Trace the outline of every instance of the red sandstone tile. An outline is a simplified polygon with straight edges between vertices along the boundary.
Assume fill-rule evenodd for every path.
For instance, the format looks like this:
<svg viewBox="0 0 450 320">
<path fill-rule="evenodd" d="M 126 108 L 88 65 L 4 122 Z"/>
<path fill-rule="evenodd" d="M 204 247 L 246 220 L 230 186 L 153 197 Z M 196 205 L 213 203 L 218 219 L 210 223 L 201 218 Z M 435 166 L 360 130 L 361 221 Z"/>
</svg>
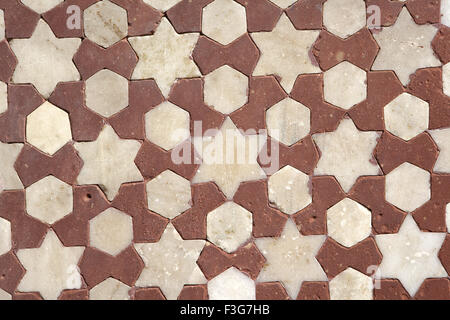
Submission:
<svg viewBox="0 0 450 320">
<path fill-rule="evenodd" d="M 294 25 L 296 29 L 303 30 L 315 30 L 323 28 L 322 21 L 322 12 L 323 4 L 327 0 L 299 0 L 287 9 L 286 8 L 286 13 Z"/>
<path fill-rule="evenodd" d="M 19 0 L 0 0 L 0 9 L 4 10 L 5 28 L 6 36 L 9 38 L 29 38 L 32 34 L 36 26 L 39 19 L 39 14 L 38 14 L 26 6 L 22 4 Z"/>
<path fill-rule="evenodd" d="M 263 283 L 257 283 L 256 286 L 256 300 L 289 300 L 289 297 L 286 291 L 282 285 L 278 282 L 265 282 Z"/>
<path fill-rule="evenodd" d="M 175 29 L 178 33 L 197 32 L 201 32 L 202 15 L 202 11 L 204 7 L 214 0 L 199 0 L 195 1 L 189 0 L 183 0 L 168 10 L 166 14 Z"/>
<path fill-rule="evenodd" d="M 165 298 L 163 294 L 159 288 L 153 287 L 155 288 L 137 288 L 133 294 L 134 301 L 135 300 L 165 300 Z"/>
<path fill-rule="evenodd" d="M 329 300 L 330 298 L 328 282 L 303 282 L 296 300 Z"/>
<path fill-rule="evenodd" d="M 374 300 L 407 300 L 411 299 L 409 295 L 402 285 L 400 281 L 396 279 L 382 279 L 378 281 L 378 288 L 374 288 Z"/>
<path fill-rule="evenodd" d="M 112 0 L 112 2 L 118 5 L 127 10 L 128 18 L 128 36 L 136 36 L 147 35 L 151 33 L 156 29 L 159 24 L 162 14 L 157 10 L 148 5 L 142 0 L 128 1 L 130 0 Z"/>
<path fill-rule="evenodd" d="M 208 295 L 207 286 L 205 285 L 185 285 L 180 294 L 178 298 L 178 300 L 195 300 L 193 301 L 202 300 L 208 300 Z"/>
<path fill-rule="evenodd" d="M 11 252 L 0 256 L 0 288 L 11 294 L 12 294 L 17 287 L 20 281 L 25 273 L 24 269 L 15 255 Z"/>
<path fill-rule="evenodd" d="M 254 0 L 250 1 L 246 0 L 236 0 L 241 4 L 246 7 L 247 22 L 248 32 L 253 32 L 272 31 L 278 21 L 279 17 L 281 16 L 282 10 L 271 2 L 267 0 Z"/>
<path fill-rule="evenodd" d="M 434 39 L 433 38 L 432 46 L 435 52 L 442 62 L 444 64 L 450 62 L 450 27 L 448 27 L 444 25 L 442 25 L 439 29 L 439 30 Z"/>
</svg>

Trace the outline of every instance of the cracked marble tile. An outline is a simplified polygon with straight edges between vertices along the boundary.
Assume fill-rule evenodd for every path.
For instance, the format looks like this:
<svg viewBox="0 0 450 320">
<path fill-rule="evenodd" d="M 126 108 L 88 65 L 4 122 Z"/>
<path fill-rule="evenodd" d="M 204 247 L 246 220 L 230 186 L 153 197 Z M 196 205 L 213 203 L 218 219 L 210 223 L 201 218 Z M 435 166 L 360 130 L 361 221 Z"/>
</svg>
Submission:
<svg viewBox="0 0 450 320">
<path fill-rule="evenodd" d="M 107 48 L 127 36 L 128 30 L 127 11 L 109 0 L 103 0 L 96 3 L 84 10 L 84 30 L 87 38 L 101 46 Z"/>
</svg>

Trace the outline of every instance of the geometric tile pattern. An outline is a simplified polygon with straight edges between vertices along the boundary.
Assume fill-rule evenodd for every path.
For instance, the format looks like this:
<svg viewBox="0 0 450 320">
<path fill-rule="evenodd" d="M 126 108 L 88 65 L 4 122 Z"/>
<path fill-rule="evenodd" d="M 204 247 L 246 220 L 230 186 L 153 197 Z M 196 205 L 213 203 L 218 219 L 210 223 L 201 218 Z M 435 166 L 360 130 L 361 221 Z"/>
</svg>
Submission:
<svg viewBox="0 0 450 320">
<path fill-rule="evenodd" d="M 153 299 L 284 299 L 382 300 L 387 299 L 450 299 L 450 24 L 449 1 L 408 0 L 404 1 L 376 0 L 135 0 L 9 0 L 0 4 L 0 299 L 144 300 Z"/>
</svg>

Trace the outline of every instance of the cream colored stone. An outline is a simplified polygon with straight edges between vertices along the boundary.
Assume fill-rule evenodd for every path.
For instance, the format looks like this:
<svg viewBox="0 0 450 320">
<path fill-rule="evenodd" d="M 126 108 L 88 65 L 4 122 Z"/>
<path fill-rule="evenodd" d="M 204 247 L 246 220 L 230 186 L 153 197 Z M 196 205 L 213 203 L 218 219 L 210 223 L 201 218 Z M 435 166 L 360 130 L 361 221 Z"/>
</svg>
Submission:
<svg viewBox="0 0 450 320">
<path fill-rule="evenodd" d="M 359 242 L 370 236 L 372 229 L 371 221 L 372 219 L 371 211 L 355 201 L 348 198 L 346 198 L 327 210 L 327 225 L 328 235 L 342 245 L 347 247 L 351 247 L 355 245 Z"/>
<path fill-rule="evenodd" d="M 246 11 L 245 7 L 238 3 L 232 0 L 216 0 L 203 8 L 202 25 L 202 33 L 223 45 L 227 45 L 235 40 L 247 32 Z"/>
<path fill-rule="evenodd" d="M 128 106 L 129 100 L 128 89 L 128 80 L 125 78 L 107 69 L 103 69 L 91 77 L 86 82 L 86 88 L 85 92 L 86 96 L 86 106 L 104 117 L 110 117 Z"/>
<path fill-rule="evenodd" d="M 301 210 L 307 206 L 312 202 L 312 198 L 309 183 L 310 185 L 310 177 L 302 172 L 288 165 L 287 165 L 269 178 L 268 183 L 268 189 L 269 201 L 272 203 L 283 212 L 291 215 Z"/>
<path fill-rule="evenodd" d="M 0 114 L 5 113 L 3 112 L 7 111 L 8 106 L 7 93 L 7 84 L 3 82 L 0 81 Z"/>
<path fill-rule="evenodd" d="M 26 205 L 27 213 L 45 223 L 53 224 L 72 212 L 73 208 L 73 192 L 71 186 L 53 176 L 48 176 L 31 185 L 26 190 Z"/>
<path fill-rule="evenodd" d="M 151 78 L 155 79 L 164 96 L 167 97 L 174 82 L 179 78 L 187 78 L 200 77 L 201 74 L 198 68 L 191 58 L 192 53 L 199 36 L 199 33 L 192 33 L 178 34 L 166 18 L 163 17 L 154 35 L 149 36 L 135 37 L 129 38 L 129 41 L 139 58 L 138 63 L 132 75 L 132 79 L 147 79 Z"/>
<path fill-rule="evenodd" d="M 65 0 L 20 0 L 22 3 L 36 12 L 40 14 L 44 13 L 48 11 L 63 2 Z"/>
<path fill-rule="evenodd" d="M 269 1 L 275 4 L 281 8 L 285 9 L 287 8 L 296 2 L 298 1 L 296 0 L 271 0 Z"/>
<path fill-rule="evenodd" d="M 0 301 L 11 300 L 12 300 L 12 296 L 7 292 L 1 289 L 0 290 Z"/>
<path fill-rule="evenodd" d="M 327 277 L 321 266 L 315 257 L 327 237 L 323 235 L 303 236 L 298 230 L 293 221 L 289 219 L 286 224 L 284 230 L 279 238 L 259 238 L 255 240 L 257 246 L 267 260 L 262 270 L 257 279 L 257 282 L 263 282 L 280 281 L 283 285 L 291 298 L 296 299 L 301 286 L 304 281 L 327 281 Z"/>
<path fill-rule="evenodd" d="M 268 132 L 271 137 L 286 145 L 291 146 L 309 134 L 310 130 L 310 109 L 298 102 L 290 98 L 286 98 L 273 106 L 266 112 L 266 120 Z"/>
<path fill-rule="evenodd" d="M 419 68 L 436 67 L 442 65 L 436 57 L 431 47 L 431 43 L 436 34 L 438 29 L 430 24 L 420 25 L 416 24 L 408 11 L 406 7 L 404 7 L 394 25 L 390 27 L 383 27 L 380 33 L 375 33 L 374 36 L 380 47 L 378 55 L 373 65 L 372 70 L 394 70 L 402 83 L 406 86 L 410 81 L 409 77 Z"/>
<path fill-rule="evenodd" d="M 129 300 L 130 298 L 129 293 L 130 287 L 119 281 L 113 278 L 108 278 L 91 289 L 89 293 L 89 299 L 92 300 Z"/>
<path fill-rule="evenodd" d="M 400 280 L 403 286 L 408 292 L 413 297 L 423 282 L 426 278 L 436 278 L 449 276 L 448 275 L 437 256 L 447 234 L 443 233 L 422 232 L 420 230 L 412 217 L 409 214 L 405 219 L 398 233 L 394 234 L 377 235 L 376 238 L 377 245 L 383 256 L 383 260 L 379 267 L 379 274 L 384 278 L 396 278 Z"/>
<path fill-rule="evenodd" d="M 190 137 L 190 116 L 188 112 L 167 101 L 149 111 L 145 116 L 146 126 L 146 133 L 147 137 L 150 141 L 166 150 L 170 150 Z"/>
<path fill-rule="evenodd" d="M 447 63 L 447 64 L 443 66 L 443 89 L 445 95 L 450 96 L 450 63 Z"/>
<path fill-rule="evenodd" d="M 406 162 L 401 165 L 386 175 L 386 200 L 402 210 L 409 212 L 411 212 L 420 207 L 430 200 L 431 196 L 431 185 L 429 172 L 407 162 Z"/>
<path fill-rule="evenodd" d="M 142 176 L 135 164 L 134 160 L 141 145 L 140 141 L 120 139 L 111 126 L 105 125 L 96 141 L 75 143 L 75 147 L 84 163 L 77 180 L 79 184 L 98 184 L 105 193 L 109 200 L 113 200 L 117 194 L 122 183 L 129 182 L 136 182 L 142 180 Z"/>
<path fill-rule="evenodd" d="M 144 0 L 144 2 L 148 4 L 154 8 L 161 11 L 166 11 L 180 2 L 182 0 Z"/>
<path fill-rule="evenodd" d="M 54 154 L 72 139 L 71 127 L 68 113 L 48 102 L 44 102 L 41 106 L 28 115 L 26 125 L 26 136 L 27 142 L 44 152 L 50 155 Z"/>
<path fill-rule="evenodd" d="M 375 175 L 379 175 L 381 172 L 378 165 L 373 162 L 373 152 L 380 134 L 371 130 L 366 132 L 358 130 L 351 119 L 342 120 L 337 129 L 333 132 L 314 134 L 313 138 L 322 153 L 321 157 L 315 170 L 315 175 L 334 175 L 337 180 L 345 192 L 349 192 L 353 185 L 360 176 Z"/>
<path fill-rule="evenodd" d="M 113 256 L 116 256 L 130 245 L 133 239 L 133 222 L 130 216 L 114 208 L 109 208 L 94 218 L 90 220 L 89 225 L 90 235 L 90 245 Z"/>
<path fill-rule="evenodd" d="M 330 300 L 373 300 L 373 283 L 372 278 L 352 268 L 347 268 L 330 281 L 329 285 L 330 289 Z"/>
<path fill-rule="evenodd" d="M 0 171 L 0 193 L 4 190 L 22 189 L 23 185 L 14 167 L 15 162 L 18 156 L 22 149 L 23 144 L 12 144 L 4 143 L 0 141 L 0 164 L 1 162 Z"/>
<path fill-rule="evenodd" d="M 313 44 L 318 37 L 320 30 L 296 30 L 287 16 L 284 13 L 280 18 L 275 28 L 270 32 L 260 32 L 250 34 L 261 52 L 261 56 L 253 73 L 254 76 L 273 75 L 278 75 L 281 79 L 280 83 L 286 92 L 290 93 L 299 74 L 322 72 L 316 64 L 312 62 L 309 53 Z"/>
<path fill-rule="evenodd" d="M 206 279 L 198 266 L 196 262 L 205 244 L 205 240 L 183 240 L 170 222 L 158 243 L 140 243 L 134 245 L 138 253 L 144 261 L 145 266 L 139 278 L 136 283 L 136 287 L 146 287 L 155 286 L 159 287 L 168 300 L 176 300 L 185 284 L 201 284 L 206 283 Z"/>
<path fill-rule="evenodd" d="M 450 233 L 450 202 L 448 205 L 447 203 L 446 210 L 446 218 L 447 232 Z"/>
<path fill-rule="evenodd" d="M 440 173 L 450 173 L 450 127 L 445 129 L 441 129 L 433 130 L 429 132 L 439 149 L 439 155 L 434 167 L 433 171 Z"/>
<path fill-rule="evenodd" d="M 328 31 L 342 38 L 347 38 L 366 26 L 366 6 L 364 0 L 327 0 L 323 6 L 323 23 Z"/>
<path fill-rule="evenodd" d="M 248 86 L 248 79 L 245 75 L 226 65 L 217 69 L 205 76 L 204 81 L 204 95 L 205 103 L 211 106 L 216 110 L 224 114 L 229 114 L 243 106 L 247 102 Z"/>
<path fill-rule="evenodd" d="M 121 7 L 107 0 L 103 0 L 96 3 L 84 10 L 84 31 L 87 38 L 101 46 L 107 48 L 127 36 L 128 30 L 127 11 Z"/>
<path fill-rule="evenodd" d="M 214 136 L 209 136 L 194 138 L 194 145 L 197 152 L 202 158 L 202 163 L 196 173 L 192 181 L 194 183 L 200 183 L 214 181 L 225 195 L 228 199 L 232 199 L 241 182 L 262 179 L 266 177 L 265 173 L 258 164 L 257 159 L 259 153 L 266 141 L 266 137 L 261 135 L 244 135 L 239 131 L 230 118 L 226 118 L 219 132 Z"/>
<path fill-rule="evenodd" d="M 450 27 L 450 0 L 441 0 L 441 23 L 447 26 L 448 27 Z"/>
<path fill-rule="evenodd" d="M 414 96 L 408 93 L 403 93 L 396 98 L 384 107 L 384 116 L 386 129 L 395 135 L 407 141 L 408 141 L 428 129 L 429 121 L 429 104 L 421 99 Z"/>
<path fill-rule="evenodd" d="M 347 110 L 351 108 L 355 105 L 363 101 L 367 98 L 367 73 L 363 70 L 352 64 L 346 61 L 344 61 L 324 73 L 324 99 L 328 102 L 334 105 Z"/>
<path fill-rule="evenodd" d="M 241 246 L 251 237 L 253 224 L 252 214 L 242 207 L 233 202 L 227 202 L 211 212 L 207 216 L 207 239 L 214 244 L 229 253 L 236 251 Z"/>
<path fill-rule="evenodd" d="M 27 249 L 21 249 L 17 251 L 17 256 L 26 271 L 24 276 L 18 286 L 17 290 L 21 292 L 39 292 L 44 299 L 49 300 L 56 300 L 63 290 L 68 289 L 81 289 L 82 281 L 77 265 L 84 251 L 85 247 L 65 247 L 54 232 L 50 230 L 39 248 Z"/>
<path fill-rule="evenodd" d="M 5 28 L 4 11 L 2 10 L 0 10 L 0 41 L 4 39 L 5 39 Z"/>
<path fill-rule="evenodd" d="M 166 170 L 147 183 L 146 191 L 147 190 L 148 205 L 149 209 L 167 218 L 172 219 L 176 217 L 183 212 L 191 208 L 190 202 L 191 200 L 191 186 L 189 181 L 169 170 Z"/>
<path fill-rule="evenodd" d="M 6 253 L 11 250 L 12 245 L 11 234 L 11 223 L 7 220 L 0 218 L 0 256 Z"/>
<path fill-rule="evenodd" d="M 40 19 L 30 39 L 14 39 L 10 41 L 10 46 L 18 60 L 18 64 L 12 77 L 12 82 L 17 83 L 32 83 L 41 94 L 46 98 L 48 98 L 59 82 L 74 81 L 80 80 L 80 75 L 72 60 L 81 42 L 80 38 L 56 38 L 51 29 L 45 21 Z"/>
<path fill-rule="evenodd" d="M 231 267 L 208 282 L 208 292 L 210 300 L 256 300 L 256 289 L 255 282 L 247 276 L 234 267 Z"/>
</svg>

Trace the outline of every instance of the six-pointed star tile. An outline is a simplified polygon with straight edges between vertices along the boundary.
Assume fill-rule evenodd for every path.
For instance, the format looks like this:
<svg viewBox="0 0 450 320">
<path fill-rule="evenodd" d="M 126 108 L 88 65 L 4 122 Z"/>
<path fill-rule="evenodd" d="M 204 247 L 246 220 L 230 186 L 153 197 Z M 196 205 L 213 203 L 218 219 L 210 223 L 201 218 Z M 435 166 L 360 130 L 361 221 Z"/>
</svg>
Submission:
<svg viewBox="0 0 450 320">
<path fill-rule="evenodd" d="M 404 287 L 412 297 L 414 296 L 424 280 L 427 278 L 444 277 L 448 276 L 438 257 L 438 253 L 444 241 L 446 234 L 440 233 L 424 232 L 420 230 L 412 217 L 409 214 L 405 219 L 398 233 L 392 234 L 376 235 L 376 242 L 383 256 L 382 262 L 379 267 L 379 273 L 382 278 L 396 278 L 400 280 Z"/>
<path fill-rule="evenodd" d="M 434 54 L 431 43 L 436 34 L 438 29 L 431 25 L 417 25 L 414 21 L 406 7 L 404 7 L 394 25 L 390 27 L 383 27 L 380 33 L 374 33 L 374 37 L 380 46 L 380 51 L 373 65 L 373 70 L 394 70 L 402 83 L 406 86 L 409 82 L 409 78 L 418 68 L 433 67 L 440 66 L 441 64 Z"/>
<path fill-rule="evenodd" d="M 41 19 L 38 23 L 31 38 L 27 39 L 15 39 L 11 40 L 10 45 L 18 60 L 18 64 L 13 74 L 12 81 L 16 83 L 32 83 L 41 94 L 46 98 L 50 96 L 59 82 L 70 81 L 76 81 L 80 79 L 80 75 L 72 60 L 74 55 L 81 43 L 81 39 L 77 38 L 57 38 L 45 21 Z"/>
<path fill-rule="evenodd" d="M 49 231 L 44 240 L 39 248 L 27 249 L 22 249 L 17 252 L 17 256 L 26 270 L 25 276 L 22 279 L 18 287 L 18 291 L 27 292 L 39 292 L 44 299 L 52 300 L 56 300 L 64 289 L 80 289 L 82 284 L 81 276 L 77 267 L 78 262 L 85 249 L 84 247 L 65 247 L 61 242 L 53 231 Z"/>
<path fill-rule="evenodd" d="M 257 157 L 267 138 L 261 135 L 243 135 L 228 116 L 224 122 L 220 130 L 213 136 L 206 136 L 202 138 L 194 138 L 194 145 L 197 152 L 202 158 L 202 162 L 193 179 L 193 183 L 199 183 L 212 181 L 216 183 L 223 193 L 230 199 L 233 197 L 241 182 L 261 179 L 267 177 L 257 161 Z"/>
<path fill-rule="evenodd" d="M 270 32 L 264 32 L 252 33 L 251 35 L 256 44 L 261 51 L 261 56 L 253 73 L 254 76 L 270 75 L 273 74 L 281 77 L 280 83 L 287 93 L 291 92 L 298 75 L 310 73 L 317 73 L 321 72 L 320 68 L 312 63 L 309 53 L 321 30 L 296 30 L 287 16 L 284 13 L 280 18 L 275 28 Z"/>
<path fill-rule="evenodd" d="M 189 78 L 202 76 L 198 68 L 191 58 L 191 54 L 198 39 L 199 33 L 192 33 L 178 34 L 167 19 L 163 18 L 154 35 L 139 37 L 130 37 L 129 41 L 135 51 L 137 52 L 139 59 L 138 63 L 132 75 L 132 79 L 145 79 L 154 78 L 163 94 L 167 97 L 174 82 L 179 78 Z"/>
<path fill-rule="evenodd" d="M 301 286 L 304 281 L 327 281 L 327 277 L 321 266 L 315 257 L 327 237 L 324 235 L 319 235 L 305 236 L 301 235 L 296 225 L 292 220 L 288 220 L 282 233 L 279 238 L 260 238 L 255 240 L 257 246 L 267 260 L 257 280 L 259 282 L 281 281 L 290 297 L 294 299 L 296 298 Z"/>
<path fill-rule="evenodd" d="M 372 131 L 364 132 L 357 129 L 352 120 L 348 119 L 342 120 L 335 132 L 322 133 L 313 135 L 313 139 L 322 153 L 320 159 L 314 172 L 317 175 L 333 175 L 338 181 L 345 192 L 348 192 L 359 177 L 367 175 L 376 175 L 380 174 L 380 168 L 373 159 L 373 152 L 380 134 Z"/>
<path fill-rule="evenodd" d="M 136 283 L 136 286 L 143 287 L 158 286 L 168 300 L 176 300 L 185 284 L 201 284 L 206 283 L 206 279 L 196 263 L 203 248 L 206 242 L 203 240 L 183 240 L 171 223 L 169 223 L 158 243 L 143 243 L 135 244 L 135 248 L 145 263 L 145 267 Z"/>
<path fill-rule="evenodd" d="M 75 147 L 79 153 L 84 163 L 77 180 L 79 184 L 95 184 L 99 185 L 106 195 L 109 200 L 113 200 L 117 194 L 122 183 L 129 182 L 137 182 L 143 179 L 141 174 L 135 164 L 134 160 L 141 145 L 140 141 L 132 140 L 127 140 L 119 138 L 112 127 L 106 125 L 102 130 L 96 141 L 75 143 Z"/>
</svg>

